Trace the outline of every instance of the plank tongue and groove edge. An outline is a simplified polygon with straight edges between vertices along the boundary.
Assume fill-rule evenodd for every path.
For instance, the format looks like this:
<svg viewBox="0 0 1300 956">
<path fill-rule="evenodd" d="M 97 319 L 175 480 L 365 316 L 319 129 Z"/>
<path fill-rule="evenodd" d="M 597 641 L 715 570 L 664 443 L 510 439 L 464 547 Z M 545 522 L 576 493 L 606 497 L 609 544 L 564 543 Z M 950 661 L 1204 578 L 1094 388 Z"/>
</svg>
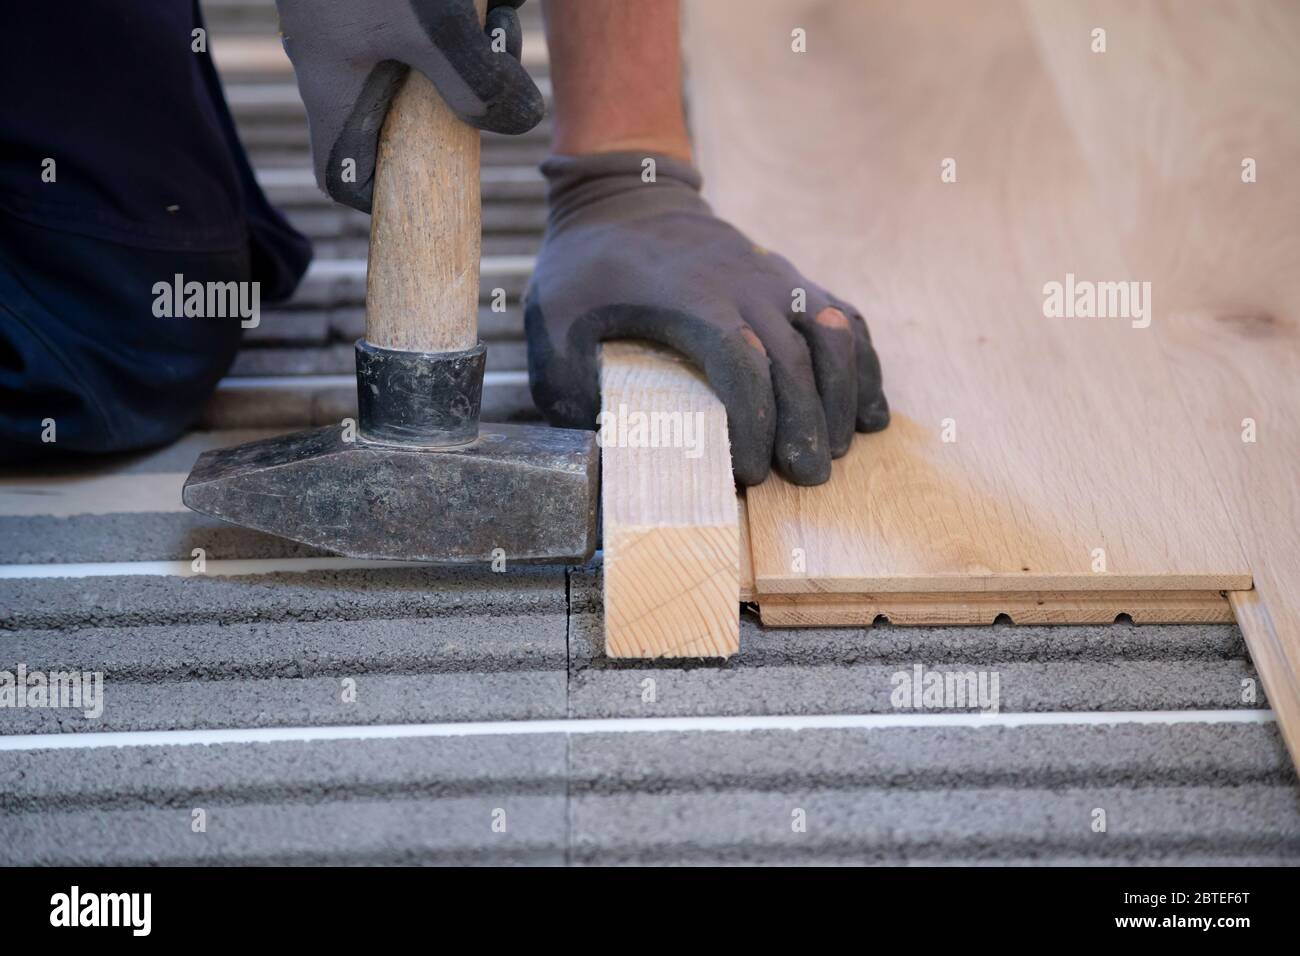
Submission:
<svg viewBox="0 0 1300 956">
<path fill-rule="evenodd" d="M 761 619 L 764 625 L 785 627 L 870 626 L 882 618 L 894 625 L 992 625 L 1002 617 L 1021 625 L 1064 624 L 1108 624 L 1125 614 L 1136 624 L 1199 623 L 1232 623 L 1234 616 L 1227 597 L 1220 591 L 1169 590 L 1165 591 L 1047 592 L 900 593 L 866 594 L 787 594 L 765 595 L 760 598 Z"/>
<path fill-rule="evenodd" d="M 738 652 L 741 560 L 739 518 L 724 408 L 696 368 L 674 351 L 640 342 L 611 342 L 602 347 L 600 367 L 602 398 L 601 430 L 605 651 L 612 658 L 726 657 Z"/>
</svg>

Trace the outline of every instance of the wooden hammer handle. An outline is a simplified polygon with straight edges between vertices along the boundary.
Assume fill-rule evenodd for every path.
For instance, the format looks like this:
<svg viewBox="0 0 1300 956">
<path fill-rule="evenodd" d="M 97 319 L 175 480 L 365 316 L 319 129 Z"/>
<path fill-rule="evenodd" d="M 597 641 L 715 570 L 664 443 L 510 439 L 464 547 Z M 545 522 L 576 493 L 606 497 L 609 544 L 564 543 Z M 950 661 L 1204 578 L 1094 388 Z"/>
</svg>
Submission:
<svg viewBox="0 0 1300 956">
<path fill-rule="evenodd" d="M 390 107 L 380 137 L 374 183 L 367 283 L 366 339 L 374 345 L 390 349 L 430 352 L 464 351 L 476 346 L 481 244 L 480 131 L 462 122 L 443 101 L 431 82 L 420 71 L 412 69 Z M 487 0 L 476 0 L 481 21 Z"/>
</svg>

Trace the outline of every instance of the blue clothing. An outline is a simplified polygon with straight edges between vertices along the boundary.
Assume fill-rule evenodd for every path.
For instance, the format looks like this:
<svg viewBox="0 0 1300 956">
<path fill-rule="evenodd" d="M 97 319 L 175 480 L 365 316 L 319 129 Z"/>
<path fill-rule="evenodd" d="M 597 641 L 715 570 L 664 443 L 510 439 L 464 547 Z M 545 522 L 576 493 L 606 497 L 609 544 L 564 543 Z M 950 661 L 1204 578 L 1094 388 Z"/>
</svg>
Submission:
<svg viewBox="0 0 1300 956">
<path fill-rule="evenodd" d="M 109 452 L 147 447 L 171 441 L 191 426 L 236 353 L 242 331 L 239 318 L 156 317 L 154 285 L 182 274 L 186 282 L 259 282 L 262 304 L 288 298 L 309 264 L 311 247 L 266 201 L 238 139 L 209 54 L 192 51 L 193 31 L 204 26 L 195 0 L 41 0 L 10 7 L 0 36 L 0 236 L 0 461 L 39 458 L 63 452 Z M 57 442 L 42 443 L 43 421 L 55 420 Z"/>
</svg>

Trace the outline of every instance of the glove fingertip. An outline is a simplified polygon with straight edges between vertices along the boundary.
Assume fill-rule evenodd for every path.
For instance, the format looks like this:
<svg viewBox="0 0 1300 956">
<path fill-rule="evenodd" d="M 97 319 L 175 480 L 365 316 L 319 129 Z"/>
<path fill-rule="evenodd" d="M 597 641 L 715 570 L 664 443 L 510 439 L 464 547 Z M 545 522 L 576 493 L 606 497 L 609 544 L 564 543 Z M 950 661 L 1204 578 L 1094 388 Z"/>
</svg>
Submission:
<svg viewBox="0 0 1300 956">
<path fill-rule="evenodd" d="M 785 478 L 795 485 L 804 486 L 814 486 L 822 484 L 829 480 L 832 470 L 832 458 L 826 450 L 811 449 L 805 442 L 793 442 L 783 445 L 779 444 L 775 451 L 775 460 L 778 469 Z"/>
<path fill-rule="evenodd" d="M 486 131 L 509 135 L 519 135 L 534 129 L 545 117 L 545 102 L 540 91 L 521 67 L 517 67 L 523 75 L 525 82 L 517 87 L 517 92 L 505 95 L 491 104 L 484 115 L 474 120 L 474 125 Z"/>
<path fill-rule="evenodd" d="M 891 414 L 888 402 L 882 391 L 875 399 L 860 406 L 857 418 L 856 427 L 859 432 L 868 433 L 880 431 L 884 429 L 890 424 Z"/>
<path fill-rule="evenodd" d="M 762 483 L 770 474 L 775 430 L 775 409 L 766 356 L 753 348 L 743 334 L 737 339 L 724 339 L 714 353 L 703 357 L 702 365 L 710 384 L 721 399 L 726 410 L 733 471 L 737 484 L 746 487 Z M 749 336 L 754 334 L 746 328 Z"/>
<path fill-rule="evenodd" d="M 731 449 L 733 474 L 736 484 L 741 487 L 748 487 L 760 484 L 767 479 L 770 472 L 770 454 L 765 450 L 758 450 L 750 443 L 733 443 Z"/>
<path fill-rule="evenodd" d="M 855 427 L 858 432 L 869 433 L 882 430 L 889 425 L 891 418 L 889 404 L 883 392 L 881 368 L 879 358 L 873 346 L 865 321 L 855 309 L 851 319 L 855 335 L 858 372 L 858 391 Z"/>
</svg>

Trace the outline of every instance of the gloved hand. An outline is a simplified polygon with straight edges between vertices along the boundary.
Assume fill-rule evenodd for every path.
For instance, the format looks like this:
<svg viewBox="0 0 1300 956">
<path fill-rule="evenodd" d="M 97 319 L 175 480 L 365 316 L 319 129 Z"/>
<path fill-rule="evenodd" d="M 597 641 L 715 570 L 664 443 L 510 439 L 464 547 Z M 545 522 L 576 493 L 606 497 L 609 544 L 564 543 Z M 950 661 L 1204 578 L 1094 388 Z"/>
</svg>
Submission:
<svg viewBox="0 0 1300 956">
<path fill-rule="evenodd" d="M 519 61 L 523 37 L 515 9 L 525 0 L 490 0 L 486 26 L 481 28 L 471 0 L 277 0 L 285 49 L 293 62 L 299 89 L 307 109 L 317 182 L 334 200 L 370 212 L 378 136 L 390 104 L 411 66 L 426 74 L 448 105 L 468 124 L 495 132 L 518 134 L 533 128 L 544 115 L 543 98 Z M 497 29 L 504 30 L 506 53 L 492 50 L 492 36 Z M 355 181 L 344 181 L 345 160 L 355 160 Z"/>
<path fill-rule="evenodd" d="M 569 427 L 594 428 L 599 410 L 597 344 L 611 338 L 642 338 L 673 347 L 698 364 L 727 409 L 735 478 L 741 486 L 760 483 L 772 464 L 795 484 L 816 485 L 829 479 L 832 459 L 848 451 L 854 431 L 877 431 L 889 424 L 889 408 L 881 387 L 880 366 L 861 313 L 807 280 L 783 257 L 763 250 L 713 214 L 699 194 L 700 177 L 688 163 L 655 155 L 656 182 L 642 182 L 643 154 L 615 153 L 576 157 L 551 157 L 544 164 L 550 210 L 546 235 L 525 301 L 533 399 L 552 423 Z M 796 311 L 798 289 L 807 297 L 803 312 Z"/>
</svg>

